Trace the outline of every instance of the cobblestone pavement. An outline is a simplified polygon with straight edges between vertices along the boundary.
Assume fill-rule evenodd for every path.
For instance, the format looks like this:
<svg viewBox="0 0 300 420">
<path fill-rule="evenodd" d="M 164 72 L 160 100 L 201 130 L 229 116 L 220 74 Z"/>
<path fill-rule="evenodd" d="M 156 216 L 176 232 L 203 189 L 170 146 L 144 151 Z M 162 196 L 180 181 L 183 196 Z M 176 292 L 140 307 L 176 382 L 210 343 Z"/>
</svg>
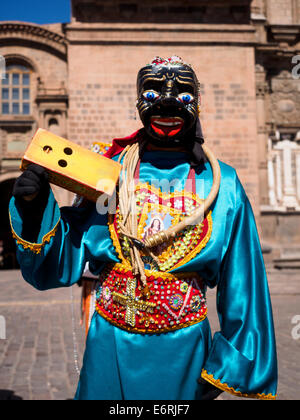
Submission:
<svg viewBox="0 0 300 420">
<path fill-rule="evenodd" d="M 80 368 L 84 346 L 84 333 L 79 324 L 80 312 L 80 289 L 76 286 L 70 289 L 60 289 L 44 292 L 38 292 L 24 282 L 18 271 L 0 271 L 0 319 L 6 319 L 6 339 L 0 339 L 0 400 L 11 399 L 38 400 L 61 400 L 72 399 L 76 390 L 78 376 L 75 366 L 74 348 L 78 358 L 78 364 Z M 270 271 L 268 275 L 271 293 L 277 340 L 277 346 L 279 366 L 279 379 L 278 400 L 300 399 L 300 340 L 292 339 L 292 330 L 295 326 L 292 322 L 293 317 L 300 314 L 300 273 L 295 271 Z M 215 310 L 215 291 L 209 291 L 208 297 L 209 318 L 213 332 L 218 329 L 218 322 Z M 218 399 L 223 400 L 239 398 L 223 392 Z"/>
</svg>

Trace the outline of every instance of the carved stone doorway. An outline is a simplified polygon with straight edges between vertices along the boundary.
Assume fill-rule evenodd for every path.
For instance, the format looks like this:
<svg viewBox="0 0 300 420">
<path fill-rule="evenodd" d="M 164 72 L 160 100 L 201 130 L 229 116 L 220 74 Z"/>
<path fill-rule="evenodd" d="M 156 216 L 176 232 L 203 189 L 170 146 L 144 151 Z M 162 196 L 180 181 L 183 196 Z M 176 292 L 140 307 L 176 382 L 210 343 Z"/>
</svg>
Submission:
<svg viewBox="0 0 300 420">
<path fill-rule="evenodd" d="M 0 270 L 16 269 L 20 267 L 19 266 L 16 257 L 16 250 L 15 243 L 12 237 L 11 232 L 8 211 L 8 207 L 10 199 L 12 195 L 12 191 L 15 179 L 8 179 L 0 183 L 0 195 L 1 199 L 0 204 Z"/>
</svg>

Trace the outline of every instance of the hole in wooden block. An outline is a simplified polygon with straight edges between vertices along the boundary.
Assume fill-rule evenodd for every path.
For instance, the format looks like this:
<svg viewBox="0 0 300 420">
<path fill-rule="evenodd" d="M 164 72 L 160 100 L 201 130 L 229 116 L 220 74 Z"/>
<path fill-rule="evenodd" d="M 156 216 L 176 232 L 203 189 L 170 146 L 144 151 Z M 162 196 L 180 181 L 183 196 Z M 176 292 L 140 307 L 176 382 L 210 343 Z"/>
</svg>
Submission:
<svg viewBox="0 0 300 420">
<path fill-rule="evenodd" d="M 72 155 L 73 154 L 73 150 L 69 147 L 67 147 L 64 149 L 64 153 L 67 155 Z"/>
<path fill-rule="evenodd" d="M 58 163 L 59 166 L 63 167 L 63 168 L 67 166 L 67 161 L 63 160 L 59 160 Z"/>
<path fill-rule="evenodd" d="M 48 154 L 49 153 L 53 150 L 51 146 L 47 145 L 46 144 L 43 148 L 43 151 Z"/>
</svg>

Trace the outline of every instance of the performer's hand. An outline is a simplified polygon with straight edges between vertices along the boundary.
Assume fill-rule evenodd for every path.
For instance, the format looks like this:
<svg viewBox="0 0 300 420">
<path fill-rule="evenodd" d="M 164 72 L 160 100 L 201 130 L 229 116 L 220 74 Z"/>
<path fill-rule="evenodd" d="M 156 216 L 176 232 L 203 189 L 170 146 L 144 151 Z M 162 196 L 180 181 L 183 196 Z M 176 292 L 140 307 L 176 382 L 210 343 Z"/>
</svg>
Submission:
<svg viewBox="0 0 300 420">
<path fill-rule="evenodd" d="M 202 385 L 203 385 L 203 389 L 202 398 L 203 401 L 208 400 L 215 400 L 223 391 L 217 388 L 206 381 L 201 377 L 198 379 L 198 383 Z"/>
<path fill-rule="evenodd" d="M 48 200 L 49 192 L 50 188 L 48 180 L 48 174 L 44 168 L 35 164 L 30 164 L 20 177 L 15 182 L 13 190 L 13 196 L 15 197 L 17 206 L 21 209 L 23 222 L 22 238 L 31 243 L 36 243 L 40 230 L 43 216 Z"/>
<path fill-rule="evenodd" d="M 15 182 L 13 190 L 13 196 L 18 199 L 21 198 L 27 201 L 31 201 L 35 199 L 39 195 L 42 193 L 48 193 L 49 189 L 48 174 L 46 170 L 42 167 L 36 164 L 30 164 L 20 177 Z"/>
</svg>

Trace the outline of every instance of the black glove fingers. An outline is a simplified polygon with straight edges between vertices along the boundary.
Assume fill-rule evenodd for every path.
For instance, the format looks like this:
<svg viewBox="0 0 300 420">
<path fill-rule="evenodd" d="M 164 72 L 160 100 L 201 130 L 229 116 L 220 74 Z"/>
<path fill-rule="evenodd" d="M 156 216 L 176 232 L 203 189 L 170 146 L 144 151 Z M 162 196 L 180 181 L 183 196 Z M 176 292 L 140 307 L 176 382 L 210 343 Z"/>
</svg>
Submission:
<svg viewBox="0 0 300 420">
<path fill-rule="evenodd" d="M 20 178 L 19 181 L 16 186 L 17 186 L 17 188 L 25 188 L 30 186 L 34 188 L 35 188 L 36 192 L 38 192 L 39 191 L 41 187 L 40 183 L 34 181 L 29 179 L 24 178 Z"/>
<path fill-rule="evenodd" d="M 27 193 L 28 188 L 35 193 L 39 192 L 41 188 L 40 184 L 37 182 L 22 176 L 16 180 L 13 190 L 13 195 L 16 196 L 22 196 L 25 190 Z"/>
<path fill-rule="evenodd" d="M 48 174 L 46 170 L 42 166 L 35 164 L 30 164 L 27 169 L 27 171 L 31 171 L 30 172 L 35 174 L 36 175 L 43 181 L 48 181 Z"/>
<path fill-rule="evenodd" d="M 26 186 L 28 187 L 22 186 L 24 187 L 19 187 L 15 190 L 13 194 L 15 198 L 21 197 L 19 198 L 26 196 L 32 195 L 37 193 L 37 191 L 35 187 L 31 186 Z"/>
<path fill-rule="evenodd" d="M 33 183 L 41 187 L 43 181 L 39 176 L 32 172 L 28 170 L 27 170 L 19 177 L 20 181 L 29 183 Z"/>
<path fill-rule="evenodd" d="M 38 192 L 36 188 L 32 186 L 26 186 L 28 187 L 23 187 L 19 194 L 17 195 L 20 196 L 27 196 L 37 194 Z"/>
<path fill-rule="evenodd" d="M 48 175 L 45 169 L 38 165 L 34 164 L 30 164 L 20 177 L 16 180 L 13 191 L 13 195 L 16 197 L 28 196 L 29 195 L 37 194 L 41 195 L 41 197 L 47 194 L 49 190 Z"/>
<path fill-rule="evenodd" d="M 24 195 L 29 195 L 39 193 L 41 189 L 41 182 L 39 178 L 34 174 L 30 172 L 24 172 L 17 180 L 14 187 L 13 194 L 14 196 L 19 197 L 23 196 Z"/>
</svg>

